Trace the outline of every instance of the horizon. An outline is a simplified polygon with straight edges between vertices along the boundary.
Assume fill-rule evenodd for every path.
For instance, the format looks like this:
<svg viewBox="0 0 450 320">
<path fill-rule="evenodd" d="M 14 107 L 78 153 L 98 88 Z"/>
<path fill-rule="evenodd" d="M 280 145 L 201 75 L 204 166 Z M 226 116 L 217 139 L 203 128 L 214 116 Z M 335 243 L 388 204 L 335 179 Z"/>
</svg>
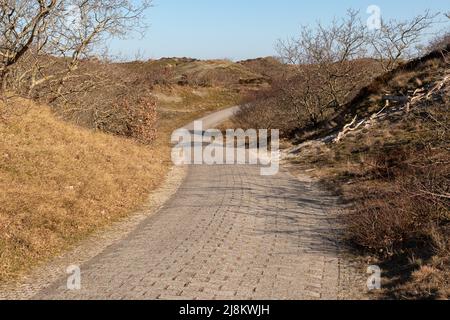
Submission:
<svg viewBox="0 0 450 320">
<path fill-rule="evenodd" d="M 348 9 L 360 10 L 361 20 L 369 19 L 367 8 L 372 5 L 379 5 L 383 19 L 407 19 L 424 12 L 427 8 L 432 12 L 443 12 L 449 9 L 442 0 L 430 0 L 425 3 L 414 0 L 414 6 L 408 3 L 410 11 L 402 10 L 404 5 L 398 1 L 394 3 L 384 0 L 375 1 L 369 0 L 345 0 L 338 3 L 326 1 L 311 3 L 303 3 L 293 0 L 281 0 L 276 3 L 266 0 L 249 0 L 244 3 L 237 0 L 232 0 L 225 2 L 202 0 L 193 0 L 188 3 L 171 0 L 153 0 L 153 6 L 147 13 L 146 21 L 150 26 L 143 38 L 138 36 L 125 40 L 115 39 L 110 42 L 111 53 L 127 61 L 139 57 L 145 60 L 157 60 L 163 58 L 192 58 L 200 60 L 220 60 L 225 59 L 236 61 L 277 56 L 275 46 L 277 39 L 285 39 L 295 36 L 302 25 L 311 25 L 318 21 L 328 24 L 335 18 L 343 17 Z M 438 22 L 430 32 L 429 37 L 437 33 L 445 27 Z M 329 6 L 324 10 L 324 4 Z"/>
</svg>

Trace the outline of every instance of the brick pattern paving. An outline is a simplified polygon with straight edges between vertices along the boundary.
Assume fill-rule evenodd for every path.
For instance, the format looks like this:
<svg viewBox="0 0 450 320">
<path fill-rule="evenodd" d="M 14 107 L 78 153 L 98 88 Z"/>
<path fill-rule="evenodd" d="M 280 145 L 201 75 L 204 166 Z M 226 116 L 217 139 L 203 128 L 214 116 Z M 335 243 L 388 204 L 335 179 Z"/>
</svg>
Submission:
<svg viewBox="0 0 450 320">
<path fill-rule="evenodd" d="M 37 295 L 37 299 L 265 299 L 342 299 L 342 271 L 349 268 L 340 257 L 335 216 L 324 208 L 335 208 L 335 198 L 326 195 L 312 183 L 302 182 L 284 171 L 273 177 L 262 177 L 258 167 L 244 166 L 192 166 L 185 181 L 176 194 L 157 214 L 148 218 L 122 241 L 112 246 L 81 267 L 82 275 L 82 289 L 78 291 L 67 291 L 65 277 Z"/>
</svg>

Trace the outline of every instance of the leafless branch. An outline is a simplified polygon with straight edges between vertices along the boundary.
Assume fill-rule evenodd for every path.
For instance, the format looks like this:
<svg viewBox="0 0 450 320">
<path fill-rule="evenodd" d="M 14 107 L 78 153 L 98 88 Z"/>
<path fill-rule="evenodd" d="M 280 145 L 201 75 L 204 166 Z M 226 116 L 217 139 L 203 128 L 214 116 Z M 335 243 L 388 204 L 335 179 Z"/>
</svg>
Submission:
<svg viewBox="0 0 450 320">
<path fill-rule="evenodd" d="M 56 80 L 53 84 L 55 90 L 55 94 L 60 95 L 67 77 L 78 69 L 80 61 L 87 59 L 99 52 L 108 39 L 116 37 L 122 38 L 133 32 L 143 33 L 146 28 L 144 21 L 145 12 L 151 5 L 151 0 L 40 0 L 0 0 L 0 83 L 4 91 L 8 84 L 7 77 L 13 73 L 15 77 L 9 83 L 15 90 L 19 89 L 29 93 L 35 88 Z M 64 68 L 60 66 L 55 67 L 55 62 L 53 58 L 60 58 L 59 63 L 63 62 Z"/>
<path fill-rule="evenodd" d="M 374 32 L 371 36 L 370 41 L 374 56 L 379 60 L 384 70 L 388 71 L 392 70 L 403 60 L 411 58 L 415 55 L 414 49 L 421 41 L 425 32 L 433 25 L 438 14 L 434 14 L 427 10 L 425 13 L 417 16 L 412 19 L 403 21 L 394 20 L 382 21 L 381 29 Z"/>
</svg>

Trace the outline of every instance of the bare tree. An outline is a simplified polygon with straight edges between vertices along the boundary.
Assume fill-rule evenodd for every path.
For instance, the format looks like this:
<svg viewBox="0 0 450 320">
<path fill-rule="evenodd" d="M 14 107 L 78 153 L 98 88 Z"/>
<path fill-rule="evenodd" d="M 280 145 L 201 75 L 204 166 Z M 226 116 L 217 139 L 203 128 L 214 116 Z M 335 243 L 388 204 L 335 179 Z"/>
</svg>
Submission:
<svg viewBox="0 0 450 320">
<path fill-rule="evenodd" d="M 366 42 L 366 34 L 364 26 L 358 16 L 360 12 L 349 10 L 346 18 L 339 21 L 335 19 L 330 27 L 325 27 L 319 22 L 314 30 L 306 26 L 302 27 L 299 37 L 286 41 L 279 41 L 277 47 L 278 53 L 284 62 L 297 65 L 304 64 L 324 64 L 337 63 L 350 60 L 360 56 L 364 53 L 364 46 Z"/>
<path fill-rule="evenodd" d="M 330 27 L 326 27 L 319 23 L 314 30 L 303 26 L 299 37 L 286 41 L 279 41 L 277 48 L 278 53 L 286 63 L 297 65 L 297 78 L 300 85 L 295 89 L 286 88 L 287 96 L 292 98 L 290 103 L 297 108 L 299 114 L 308 114 L 312 123 L 316 123 L 322 119 L 327 111 L 340 108 L 348 99 L 361 82 L 361 78 L 365 76 L 366 71 L 353 62 L 357 59 L 365 57 L 367 40 L 367 33 L 357 11 L 349 10 L 346 18 L 341 20 L 334 20 Z"/>
<path fill-rule="evenodd" d="M 34 1 L 24 0 L 13 1 L 5 0 L 1 0 L 0 5 L 1 10 L 0 29 L 1 34 L 0 43 L 0 84 L 3 89 L 5 86 L 5 78 L 9 67 L 17 63 L 22 56 L 34 45 L 37 37 L 44 33 L 48 26 L 49 17 L 57 5 L 57 0 L 45 1 L 47 0 L 38 0 Z"/>
<path fill-rule="evenodd" d="M 380 29 L 372 33 L 370 40 L 376 58 L 379 59 L 384 71 L 391 71 L 403 60 L 408 59 L 414 56 L 414 52 L 415 46 L 419 45 L 425 33 L 433 24 L 438 14 L 433 14 L 429 11 L 424 12 L 426 13 L 417 16 L 410 20 L 400 21 L 394 20 L 382 21 Z"/>
<path fill-rule="evenodd" d="M 78 68 L 80 61 L 98 53 L 107 40 L 114 37 L 124 37 L 132 31 L 142 31 L 146 28 L 143 18 L 146 10 L 151 4 L 151 0 L 136 1 L 130 0 L 0 0 L 1 11 L 0 34 L 0 83 L 4 91 L 6 84 L 6 78 L 9 72 L 21 62 L 22 64 L 15 71 L 15 81 L 31 90 L 40 85 L 51 82 L 51 86 L 55 89 L 55 94 L 60 95 L 64 84 Z M 60 58 L 55 61 L 54 57 Z"/>
</svg>

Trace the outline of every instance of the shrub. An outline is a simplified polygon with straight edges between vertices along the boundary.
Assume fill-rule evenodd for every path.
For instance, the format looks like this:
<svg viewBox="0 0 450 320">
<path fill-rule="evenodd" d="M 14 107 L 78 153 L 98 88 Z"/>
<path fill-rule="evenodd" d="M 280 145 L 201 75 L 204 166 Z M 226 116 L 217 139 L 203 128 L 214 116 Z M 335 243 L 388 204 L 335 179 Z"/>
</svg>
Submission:
<svg viewBox="0 0 450 320">
<path fill-rule="evenodd" d="M 346 220 L 350 237 L 356 244 L 378 254 L 387 255 L 393 255 L 411 247 L 412 244 L 415 249 L 430 245 L 436 247 L 440 246 L 437 240 L 445 225 L 450 222 L 449 207 L 450 203 L 444 195 L 448 194 L 449 188 L 448 182 L 450 178 L 449 171 L 449 166 L 436 163 L 427 165 L 423 163 L 417 167 L 408 166 L 408 170 L 392 169 L 391 174 L 395 177 L 392 183 L 369 184 L 367 188 L 361 189 L 360 193 L 366 193 L 351 213 L 347 215 Z M 393 157 L 386 156 L 386 162 L 392 161 Z M 382 169 L 384 173 L 385 166 L 383 164 Z M 409 156 L 413 156 L 412 152 Z"/>
<path fill-rule="evenodd" d="M 156 121 L 157 115 L 156 102 L 151 95 L 147 80 L 129 71 L 122 66 L 95 60 L 81 61 L 79 68 L 66 79 L 56 78 L 38 85 L 28 92 L 19 86 L 14 90 L 24 96 L 29 96 L 38 101 L 50 105 L 55 112 L 62 118 L 84 127 L 100 130 L 109 133 L 134 139 L 147 144 L 153 141 L 156 135 Z M 51 57 L 52 67 L 56 69 L 63 68 L 63 60 Z M 16 68 L 22 67 L 19 63 Z"/>
<path fill-rule="evenodd" d="M 132 138 L 142 143 L 147 144 L 151 143 L 156 137 L 156 129 L 157 113 L 155 100 L 148 96 L 136 96 L 132 97 L 128 96 L 122 98 L 114 105 L 113 109 L 116 117 L 115 121 L 111 121 L 112 118 L 109 118 L 101 124 L 100 128 L 104 131 L 127 137 Z"/>
<path fill-rule="evenodd" d="M 385 255 L 390 255 L 410 249 L 418 250 L 422 247 L 434 247 L 437 255 L 448 250 L 448 226 L 450 222 L 450 167 L 448 149 L 449 134 L 447 129 L 450 122 L 447 107 L 444 102 L 417 113 L 422 115 L 413 115 L 414 121 L 419 123 L 414 139 L 404 146 L 398 143 L 397 147 L 387 141 L 384 146 L 378 147 L 370 153 L 365 164 L 370 163 L 370 168 L 362 189 L 360 185 L 352 191 L 360 197 L 354 208 L 346 217 L 349 237 L 358 245 L 371 251 Z"/>
</svg>

